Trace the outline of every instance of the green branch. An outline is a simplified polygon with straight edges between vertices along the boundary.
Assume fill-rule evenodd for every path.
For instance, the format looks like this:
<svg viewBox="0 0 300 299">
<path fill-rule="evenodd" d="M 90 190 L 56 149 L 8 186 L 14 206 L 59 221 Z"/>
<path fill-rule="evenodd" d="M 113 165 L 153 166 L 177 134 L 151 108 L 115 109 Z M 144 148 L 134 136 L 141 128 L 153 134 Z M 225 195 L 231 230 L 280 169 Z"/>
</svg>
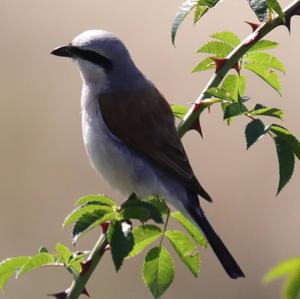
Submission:
<svg viewBox="0 0 300 299">
<path fill-rule="evenodd" d="M 108 240 L 105 234 L 102 234 L 95 245 L 88 258 L 86 263 L 83 265 L 81 273 L 75 278 L 72 284 L 68 290 L 67 293 L 66 299 L 77 299 L 84 292 L 86 284 L 88 281 L 90 277 L 96 268 L 104 253 L 108 244 Z"/>
<path fill-rule="evenodd" d="M 206 86 L 198 98 L 195 102 L 196 105 L 202 103 L 206 96 L 205 95 L 208 90 L 213 87 L 217 87 L 221 83 L 225 76 L 238 62 L 241 57 L 252 47 L 260 40 L 266 35 L 279 26 L 284 24 L 281 19 L 278 15 L 270 21 L 264 23 L 260 26 L 252 33 L 248 36 L 228 55 L 227 59 L 220 69 L 215 73 Z M 181 137 L 192 127 L 194 123 L 199 117 L 206 107 L 205 106 L 200 109 L 194 109 L 195 105 L 193 105 L 179 124 L 177 128 L 178 133 Z M 286 20 L 290 20 L 296 10 L 300 8 L 300 0 L 295 0 L 283 10 Z M 252 38 L 254 40 L 249 43 Z"/>
<path fill-rule="evenodd" d="M 279 16 L 277 16 L 269 22 L 265 22 L 252 33 L 242 42 L 228 55 L 227 59 L 220 69 L 216 72 L 195 102 L 195 104 L 202 104 L 199 109 L 195 109 L 194 106 L 188 111 L 181 123 L 177 126 L 178 133 L 181 137 L 189 130 L 200 115 L 211 103 L 204 103 L 205 95 L 208 90 L 213 87 L 217 87 L 222 81 L 225 76 L 236 64 L 243 55 L 260 40 L 266 35 L 278 26 L 283 25 L 282 21 Z M 65 299 L 77 299 L 84 292 L 86 284 L 100 261 L 108 244 L 107 236 L 104 233 L 99 239 L 87 260 L 88 261 L 83 267 L 83 271 L 75 278 L 67 292 L 67 295 Z M 293 2 L 283 10 L 287 19 L 291 18 L 296 10 L 300 8 L 300 0 L 297 0 Z M 253 42 L 249 42 L 247 42 L 253 38 Z"/>
</svg>

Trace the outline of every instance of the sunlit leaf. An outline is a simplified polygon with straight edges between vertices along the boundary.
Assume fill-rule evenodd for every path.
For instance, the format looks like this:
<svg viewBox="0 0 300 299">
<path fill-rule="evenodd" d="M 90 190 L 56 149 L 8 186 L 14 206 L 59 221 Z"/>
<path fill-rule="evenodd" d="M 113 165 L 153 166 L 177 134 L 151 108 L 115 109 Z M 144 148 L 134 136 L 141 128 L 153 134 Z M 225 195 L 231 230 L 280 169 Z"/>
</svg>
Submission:
<svg viewBox="0 0 300 299">
<path fill-rule="evenodd" d="M 191 236 L 198 245 L 205 247 L 207 247 L 207 242 L 204 236 L 198 227 L 195 225 L 181 213 L 178 211 L 171 213 L 171 217 L 177 220 Z"/>
<path fill-rule="evenodd" d="M 0 289 L 3 290 L 6 284 L 10 278 L 14 277 L 17 272 L 18 271 L 32 258 L 28 256 L 19 256 L 21 257 L 16 257 L 7 259 L 1 262 L 0 265 Z"/>
<path fill-rule="evenodd" d="M 48 253 L 38 253 L 38 254 L 30 258 L 20 269 L 17 274 L 17 278 L 25 273 L 41 267 L 47 265 L 51 265 L 55 264 L 55 260 L 54 256 Z"/>
<path fill-rule="evenodd" d="M 198 63 L 198 65 L 191 71 L 194 72 L 195 72 L 207 70 L 215 68 L 215 62 L 210 58 L 206 58 L 204 59 Z"/>
<path fill-rule="evenodd" d="M 110 225 L 108 231 L 108 238 L 111 250 L 111 252 L 116 271 L 118 271 L 121 267 L 125 258 L 127 257 L 132 250 L 134 245 L 134 241 L 132 233 L 129 231 L 125 233 L 123 231 L 122 227 L 122 223 L 119 221 L 113 221 Z"/>
<path fill-rule="evenodd" d="M 209 41 L 196 51 L 199 53 L 206 53 L 215 55 L 217 57 L 222 58 L 227 56 L 233 49 L 233 47 L 221 41 Z"/>
<path fill-rule="evenodd" d="M 266 116 L 275 117 L 281 119 L 283 119 L 283 112 L 281 109 L 272 107 L 267 107 L 260 105 L 256 105 L 254 109 L 247 113 L 253 116 Z"/>
<path fill-rule="evenodd" d="M 104 213 L 102 214 L 108 213 L 113 211 L 112 208 L 113 207 L 102 205 L 104 206 L 102 206 L 95 204 L 89 204 L 87 205 L 78 207 L 74 210 L 66 217 L 64 221 L 63 226 L 64 227 L 77 221 L 83 214 L 92 213 L 95 211 L 97 211 L 97 213 Z"/>
<path fill-rule="evenodd" d="M 184 234 L 180 231 L 174 230 L 170 230 L 166 232 L 167 239 L 168 238 L 169 239 L 175 250 L 181 259 L 183 263 L 187 266 L 194 276 L 197 277 L 200 269 L 200 254 L 198 250 L 196 245 L 189 239 L 189 237 Z"/>
<path fill-rule="evenodd" d="M 248 50 L 249 54 L 250 52 L 259 51 L 264 51 L 270 49 L 276 48 L 278 45 L 278 43 L 270 40 L 259 40 Z"/>
<path fill-rule="evenodd" d="M 182 120 L 187 112 L 188 112 L 189 108 L 187 106 L 181 105 L 174 104 L 170 105 L 170 106 L 175 117 L 176 117 Z"/>
<path fill-rule="evenodd" d="M 248 62 L 254 64 L 261 64 L 265 65 L 266 68 L 270 68 L 275 69 L 283 73 L 285 73 L 285 69 L 283 63 L 276 57 L 268 53 L 264 52 L 251 52 L 243 57 L 243 61 L 246 63 Z"/>
<path fill-rule="evenodd" d="M 231 74 L 230 74 L 226 76 L 222 83 L 221 88 L 230 94 L 230 98 L 237 101 L 239 98 L 240 95 L 241 97 L 244 93 L 245 89 L 245 78 L 246 77 L 237 75 Z"/>
<path fill-rule="evenodd" d="M 271 10 L 278 14 L 283 23 L 285 22 L 285 16 L 283 11 L 278 1 L 276 0 L 266 0 L 267 5 L 269 9 L 270 10 Z"/>
<path fill-rule="evenodd" d="M 194 24 L 196 24 L 200 19 L 209 9 L 209 7 L 197 4 L 195 9 L 194 18 Z"/>
<path fill-rule="evenodd" d="M 219 32 L 212 35 L 211 36 L 211 37 L 219 40 L 224 42 L 229 45 L 233 47 L 236 47 L 241 41 L 239 37 L 234 33 L 229 31 L 222 31 L 224 32 Z"/>
<path fill-rule="evenodd" d="M 68 247 L 63 244 L 59 243 L 57 243 L 55 248 L 57 253 L 58 258 L 58 262 L 61 262 L 67 265 L 69 261 L 72 256 L 72 253 Z"/>
<path fill-rule="evenodd" d="M 111 207 L 116 205 L 116 203 L 110 198 L 104 195 L 96 194 L 90 194 L 92 195 L 87 195 L 80 198 L 76 203 L 77 206 L 91 204 L 95 204 L 111 206 Z"/>
<path fill-rule="evenodd" d="M 133 228 L 132 233 L 134 240 L 134 246 L 132 250 L 129 255 L 131 257 L 135 256 L 141 252 L 148 246 L 156 240 L 162 235 L 161 230 L 160 228 L 154 225 L 141 225 L 143 226 L 138 226 Z"/>
<path fill-rule="evenodd" d="M 116 216 L 114 212 L 110 213 L 105 213 L 101 210 L 95 210 L 94 212 L 83 214 L 76 222 L 74 226 L 72 231 L 72 235 L 73 243 L 76 243 L 79 237 L 91 230 L 93 228 L 105 222 L 113 220 Z"/>
<path fill-rule="evenodd" d="M 245 68 L 251 71 L 257 75 L 261 78 L 277 91 L 280 95 L 281 89 L 281 84 L 279 76 L 273 71 L 272 70 L 270 71 L 265 65 L 261 64 L 253 64 L 248 63 L 244 65 L 244 69 Z"/>
<path fill-rule="evenodd" d="M 300 293 L 300 268 L 296 271 L 295 271 L 288 276 L 285 282 L 284 289 L 284 293 L 285 299 L 299 299 Z"/>
<path fill-rule="evenodd" d="M 279 263 L 269 271 L 266 273 L 263 279 L 264 282 L 267 283 L 274 281 L 274 280 L 293 272 L 298 270 L 299 268 L 300 270 L 300 258 L 292 258 Z"/>
<path fill-rule="evenodd" d="M 174 268 L 174 264 L 171 256 L 169 252 L 163 247 L 153 247 L 148 253 L 145 259 L 143 266 L 143 278 L 146 285 L 150 290 L 152 294 L 155 299 L 161 297 L 173 281 L 175 271 Z"/>
</svg>

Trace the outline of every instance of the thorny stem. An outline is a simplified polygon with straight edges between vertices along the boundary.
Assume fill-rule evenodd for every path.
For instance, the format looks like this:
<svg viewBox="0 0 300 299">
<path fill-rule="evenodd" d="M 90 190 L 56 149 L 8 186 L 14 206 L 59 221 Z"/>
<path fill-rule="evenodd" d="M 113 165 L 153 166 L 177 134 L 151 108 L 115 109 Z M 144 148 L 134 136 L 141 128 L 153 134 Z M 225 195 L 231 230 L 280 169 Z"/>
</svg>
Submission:
<svg viewBox="0 0 300 299">
<path fill-rule="evenodd" d="M 262 23 L 255 31 L 248 36 L 227 56 L 227 60 L 218 71 L 212 77 L 197 99 L 194 104 L 199 104 L 205 99 L 205 95 L 208 90 L 213 87 L 217 87 L 221 83 L 225 76 L 236 64 L 243 55 L 260 40 L 266 35 L 277 27 L 283 24 L 281 20 L 277 14 L 271 21 Z M 194 109 L 195 105 L 193 105 L 187 113 L 184 118 L 179 124 L 177 128 L 178 133 L 181 137 L 191 128 L 194 123 L 198 118 L 204 109 Z M 295 0 L 283 10 L 286 18 L 287 19 L 294 15 L 293 14 L 300 6 L 300 0 Z M 248 41 L 255 37 L 252 43 Z"/>
<path fill-rule="evenodd" d="M 220 84 L 223 79 L 228 72 L 238 61 L 253 45 L 274 29 L 282 24 L 282 22 L 277 14 L 271 22 L 264 23 L 260 26 L 242 42 L 228 55 L 228 59 L 214 76 L 210 80 L 194 104 L 200 104 L 205 98 L 205 94 L 209 88 L 216 87 Z M 85 288 L 87 282 L 97 266 L 103 255 L 108 244 L 107 236 L 104 233 L 98 240 L 88 258 L 90 263 L 87 269 L 81 274 L 77 276 L 68 290 L 68 293 L 65 299 L 78 299 Z M 178 134 L 182 137 L 192 126 L 199 116 L 201 112 L 205 110 L 208 106 L 203 104 L 201 108 L 195 111 L 194 106 L 188 111 L 183 120 L 177 127 Z M 300 0 L 295 0 L 283 10 L 287 19 L 291 17 L 296 9 L 300 7 Z M 169 217 L 168 213 L 162 237 L 160 243 L 162 243 L 165 233 Z M 248 44 L 247 43 L 254 35 L 259 34 L 252 43 Z"/>
<path fill-rule="evenodd" d="M 168 209 L 168 210 L 165 223 L 164 226 L 161 239 L 159 244 L 160 248 L 164 239 L 165 235 L 169 220 L 170 216 L 170 209 Z"/>
</svg>

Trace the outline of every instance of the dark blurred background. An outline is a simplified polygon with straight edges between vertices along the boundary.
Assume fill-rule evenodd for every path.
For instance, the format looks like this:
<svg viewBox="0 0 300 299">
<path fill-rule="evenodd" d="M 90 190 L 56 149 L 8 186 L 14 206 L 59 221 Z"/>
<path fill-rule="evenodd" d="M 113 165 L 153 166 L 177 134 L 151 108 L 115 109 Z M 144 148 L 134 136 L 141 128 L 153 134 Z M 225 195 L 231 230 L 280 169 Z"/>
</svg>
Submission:
<svg viewBox="0 0 300 299">
<path fill-rule="evenodd" d="M 223 2 L 194 27 L 190 17 L 184 24 L 178 35 L 176 49 L 170 43 L 170 25 L 177 8 L 182 0 L 166 1 L 122 0 L 114 1 L 94 0 L 82 1 L 60 0 L 33 1 L 0 0 L 0 79 L 1 95 L 0 124 L 0 196 L 1 200 L 0 221 L 0 259 L 18 255 L 33 255 L 42 244 L 52 250 L 57 240 L 71 246 L 70 228 L 63 230 L 61 224 L 64 218 L 73 207 L 74 201 L 84 194 L 95 193 L 105 193 L 121 200 L 120 196 L 104 185 L 89 164 L 81 139 L 80 102 L 81 80 L 73 63 L 49 55 L 51 49 L 67 42 L 83 30 L 101 28 L 114 32 L 126 43 L 136 63 L 157 86 L 171 103 L 187 103 L 195 99 L 211 76 L 211 72 L 191 74 L 191 70 L 202 57 L 195 50 L 208 39 L 209 35 L 218 31 L 231 30 L 243 37 L 250 33 L 250 27 L 243 22 L 256 20 L 246 1 L 227 0 Z M 279 196 L 275 197 L 278 180 L 278 168 L 275 149 L 270 138 L 263 139 L 246 152 L 245 148 L 244 131 L 247 119 L 237 119 L 229 129 L 222 120 L 222 114 L 219 108 L 213 108 L 210 115 L 206 112 L 201 119 L 204 135 L 203 141 L 195 132 L 188 133 L 183 140 L 197 176 L 214 198 L 214 204 L 203 203 L 205 209 L 217 230 L 228 245 L 248 277 L 236 281 L 230 280 L 225 274 L 210 249 L 204 251 L 200 277 L 196 280 L 176 258 L 176 280 L 163 298 L 250 299 L 280 298 L 280 282 L 267 286 L 262 285 L 261 278 L 267 270 L 282 259 L 300 255 L 299 181 L 300 172 L 297 166 L 292 180 Z M 299 50 L 300 18 L 294 17 L 292 24 L 292 36 L 282 26 L 267 37 L 281 43 L 275 52 L 284 62 L 288 73 L 283 78 L 283 96 L 279 97 L 275 92 L 259 79 L 250 74 L 246 93 L 255 101 L 283 108 L 286 116 L 285 125 L 300 138 L 299 113 L 299 71 L 300 65 Z M 142 257 L 127 261 L 117 276 L 107 253 L 88 285 L 92 298 L 151 298 L 140 277 Z M 11 299 L 31 298 L 35 299 L 46 298 L 46 294 L 62 290 L 70 284 L 70 276 L 61 269 L 42 269 L 9 283 L 5 294 L 0 294 L 0 298 Z M 91 248 L 99 233 L 95 231 L 82 239 L 77 245 L 78 249 Z M 290 1 L 281 1 L 284 5 Z"/>
</svg>

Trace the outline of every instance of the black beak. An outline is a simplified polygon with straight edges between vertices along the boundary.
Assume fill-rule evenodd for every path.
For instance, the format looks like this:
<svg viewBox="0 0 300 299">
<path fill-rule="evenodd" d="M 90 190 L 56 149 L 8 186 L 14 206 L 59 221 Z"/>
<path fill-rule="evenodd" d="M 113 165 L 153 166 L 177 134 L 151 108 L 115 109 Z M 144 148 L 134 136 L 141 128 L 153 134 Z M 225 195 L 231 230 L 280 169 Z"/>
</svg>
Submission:
<svg viewBox="0 0 300 299">
<path fill-rule="evenodd" d="M 66 46 L 61 46 L 56 48 L 52 51 L 51 52 L 50 54 L 57 56 L 66 57 L 72 57 L 72 46 L 68 45 Z"/>
</svg>

